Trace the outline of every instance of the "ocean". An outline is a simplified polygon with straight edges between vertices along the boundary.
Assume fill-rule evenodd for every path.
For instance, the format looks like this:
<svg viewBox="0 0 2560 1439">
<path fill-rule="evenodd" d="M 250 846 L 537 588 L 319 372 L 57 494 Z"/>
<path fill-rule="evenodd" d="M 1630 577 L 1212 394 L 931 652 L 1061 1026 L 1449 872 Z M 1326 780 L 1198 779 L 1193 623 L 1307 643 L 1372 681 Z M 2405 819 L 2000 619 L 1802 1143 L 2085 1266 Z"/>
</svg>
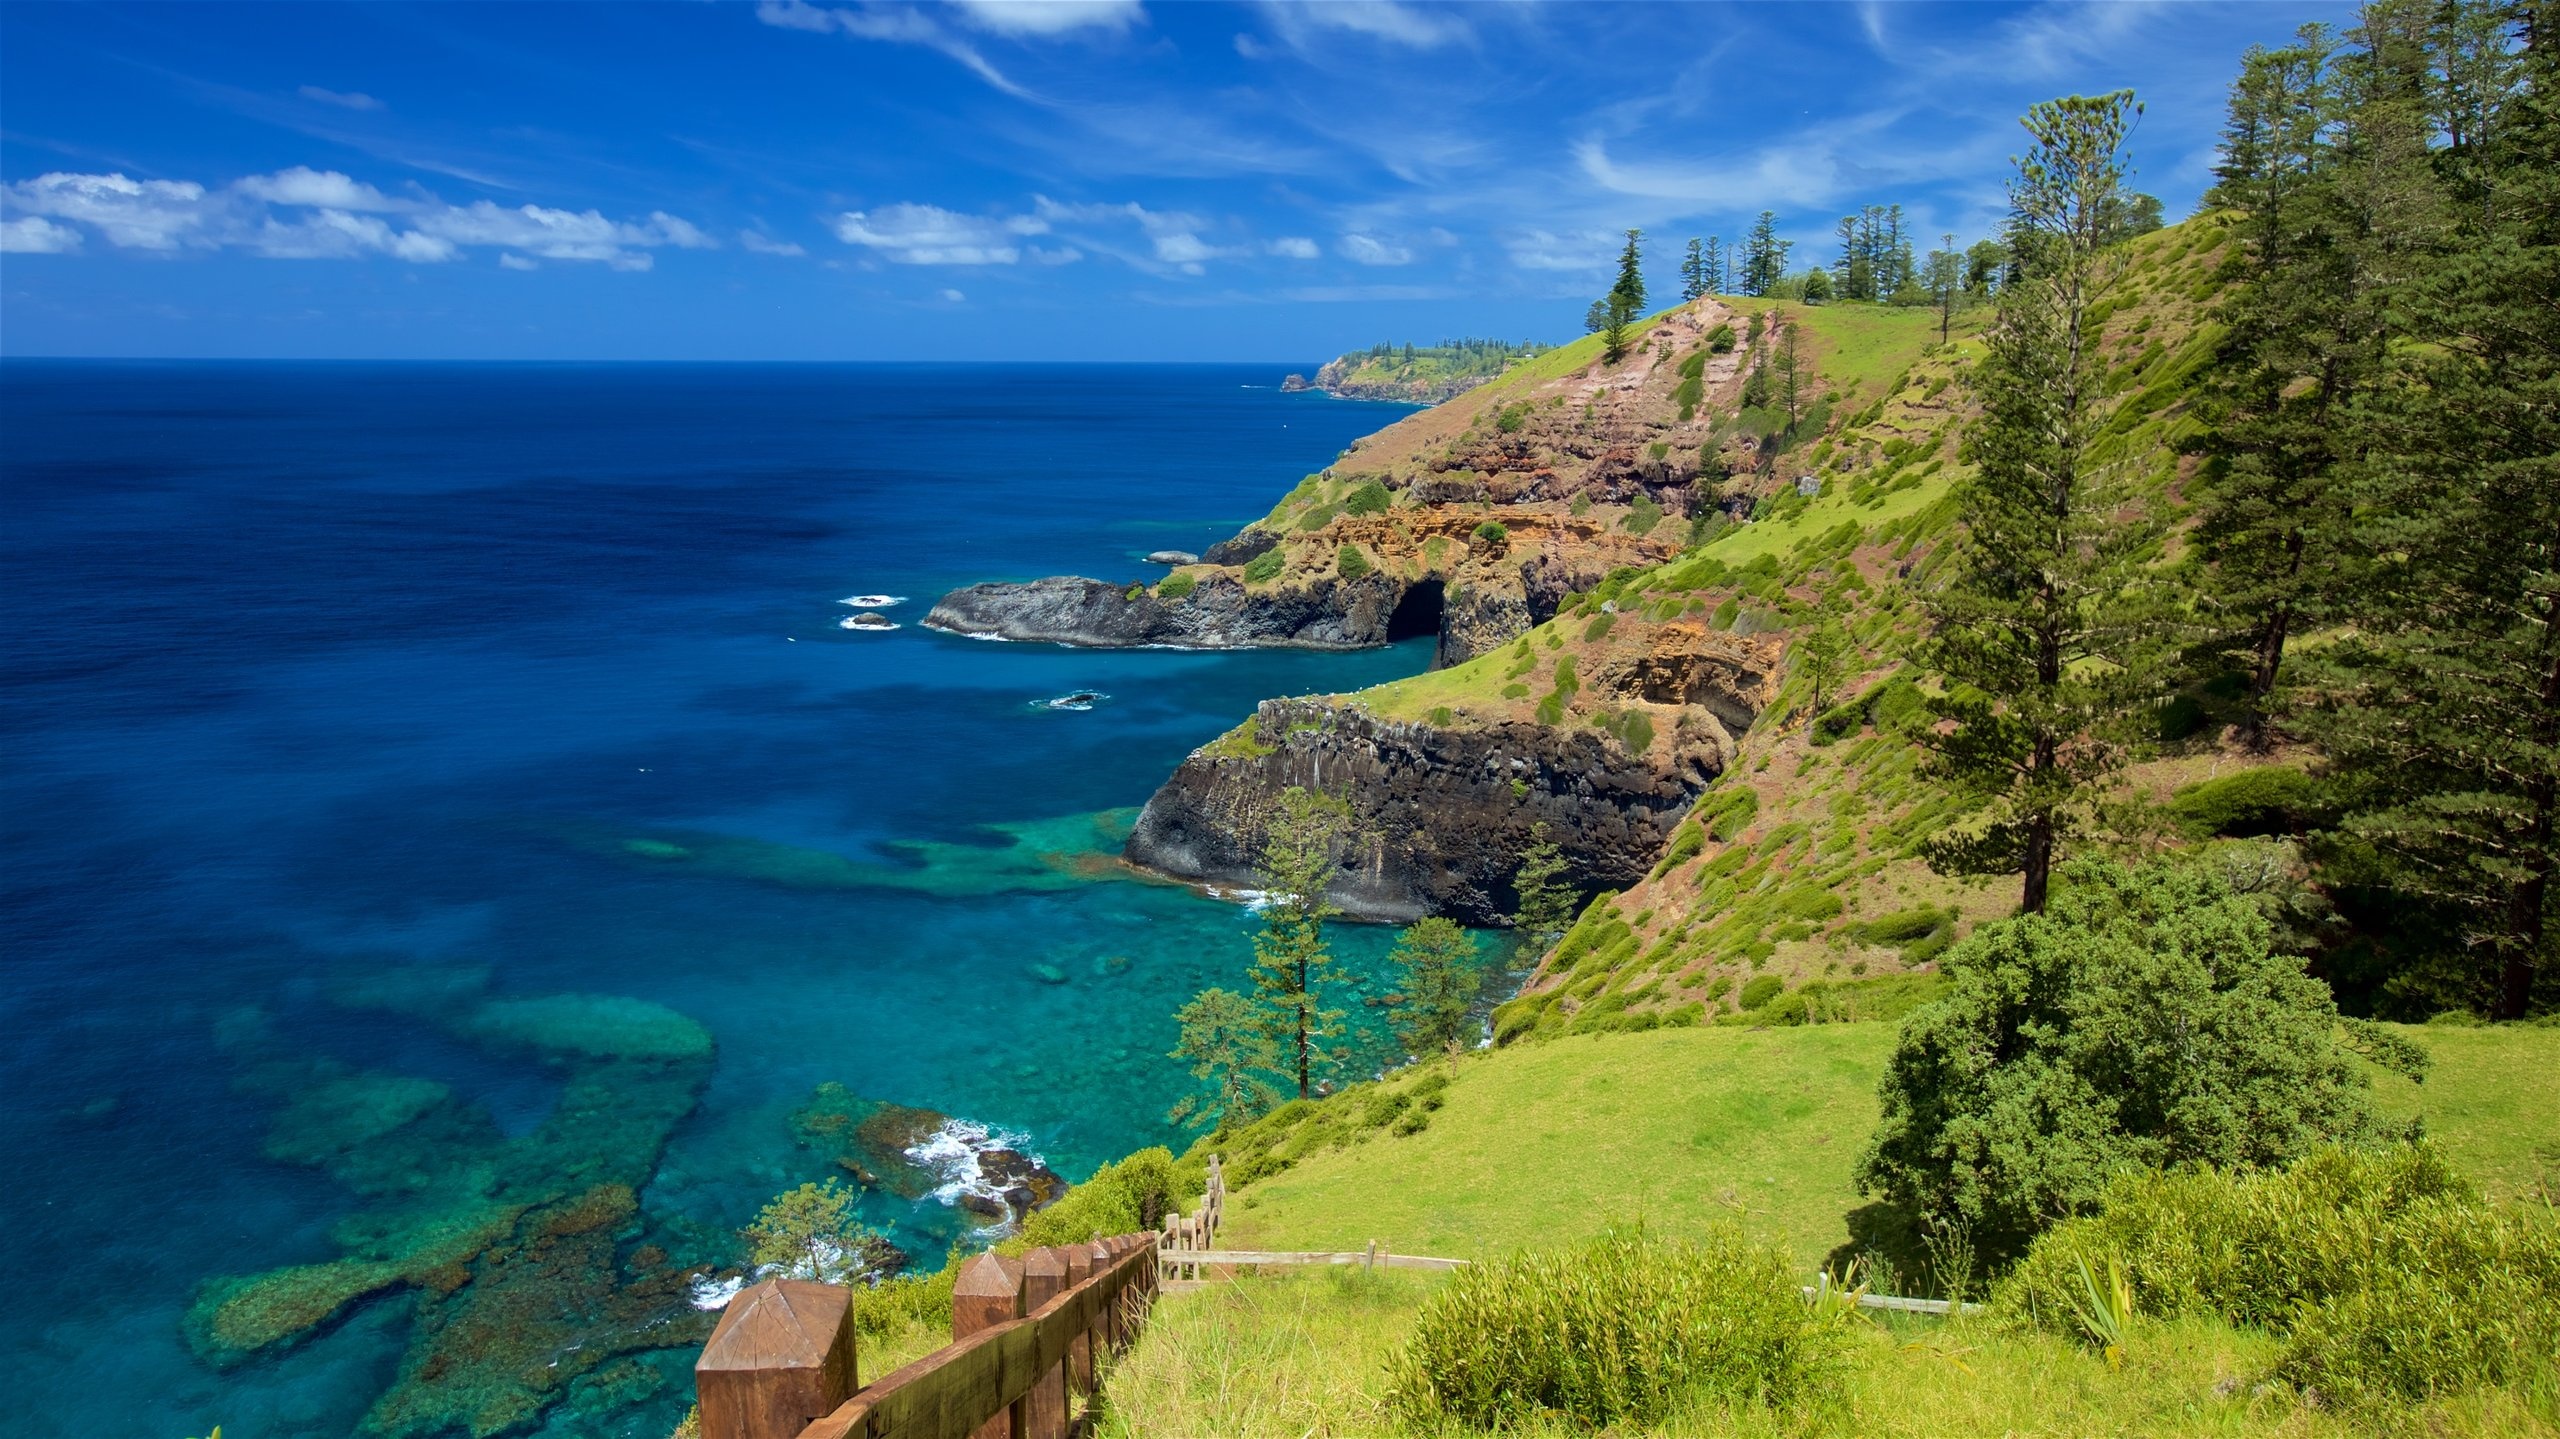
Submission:
<svg viewBox="0 0 2560 1439">
<path fill-rule="evenodd" d="M 456 1410 L 394 1398 L 467 1271 L 420 1261 L 423 1215 L 468 1176 L 506 1214 L 580 1195 L 608 1217 L 543 1249 L 528 1304 L 571 1371 L 595 1343 L 627 1353 L 532 1401 L 542 1434 L 661 1436 L 685 1407 L 691 1350 L 623 1332 L 693 1321 L 610 1275 L 713 1257 L 774 1192 L 840 1171 L 791 1119 L 817 1089 L 936 1112 L 1032 1150 L 1070 1178 L 1144 1144 L 1186 1142 L 1163 1118 L 1191 1080 L 1171 1058 L 1173 1008 L 1205 985 L 1244 987 L 1253 917 L 1236 904 L 1121 874 L 1107 860 L 1133 811 L 1188 753 L 1274 695 L 1345 690 L 1424 669 L 1429 638 L 1361 654 L 1108 652 L 964 641 L 917 625 L 936 595 L 961 583 L 1062 573 L 1151 578 L 1145 552 L 1210 545 L 1400 409 L 1277 392 L 1282 366 L 427 365 L 0 362 L 0 553 L 10 614 L 0 637 L 6 1045 L 0 1193 L 12 1301 L 0 1315 L 0 1362 L 20 1433 L 247 1438 L 457 1432 Z M 364 1293 L 297 1341 L 222 1352 L 189 1307 L 234 1281 L 301 1264 L 291 1294 Z M 863 1213 L 928 1267 L 975 1222 L 941 1195 L 877 1191 Z M 1386 932 L 1344 927 L 1353 998 L 1376 995 Z M 1354 1002 L 1360 1067 L 1391 1057 L 1371 1008 Z M 855 595 L 901 628 L 847 632 Z M 476 1423 L 526 1402 L 494 1380 Z M 360 1265 L 414 1266 L 399 1283 L 347 1279 Z"/>
</svg>

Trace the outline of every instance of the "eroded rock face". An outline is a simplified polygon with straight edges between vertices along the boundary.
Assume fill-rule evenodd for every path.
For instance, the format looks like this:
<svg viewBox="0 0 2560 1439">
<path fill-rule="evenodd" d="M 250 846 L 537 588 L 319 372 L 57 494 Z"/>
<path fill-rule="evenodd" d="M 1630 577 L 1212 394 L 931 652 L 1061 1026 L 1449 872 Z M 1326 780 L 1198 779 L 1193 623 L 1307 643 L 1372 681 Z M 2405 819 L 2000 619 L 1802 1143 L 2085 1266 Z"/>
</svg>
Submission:
<svg viewBox="0 0 2560 1439">
<path fill-rule="evenodd" d="M 1448 728 L 1386 720 L 1320 699 L 1268 700 L 1257 709 L 1253 745 L 1212 746 L 1195 753 L 1148 802 L 1123 853 L 1136 864 L 1181 878 L 1237 886 L 1253 885 L 1267 817 L 1291 785 L 1347 794 L 1363 837 L 1330 893 L 1351 916 L 1393 923 L 1441 913 L 1478 926 L 1500 923 L 1517 905 L 1512 878 L 1539 822 L 1568 856 L 1574 879 L 1587 890 L 1624 886 L 1645 873 L 1675 825 L 1730 754 L 1730 739 L 1713 721 L 1656 739 L 1647 755 L 1630 754 L 1613 739 L 1592 729 L 1566 730 L 1522 722 Z"/>
<path fill-rule="evenodd" d="M 1161 645 L 1181 647 L 1292 646 L 1315 648 L 1359 648 L 1386 642 L 1389 621 L 1405 586 L 1375 573 L 1352 581 L 1328 577 L 1304 588 L 1250 589 L 1227 576 L 1211 576 L 1178 602 L 1089 579 L 1069 577 L 970 586 L 943 596 L 924 620 L 926 627 L 980 637 L 1098 647 Z"/>
</svg>

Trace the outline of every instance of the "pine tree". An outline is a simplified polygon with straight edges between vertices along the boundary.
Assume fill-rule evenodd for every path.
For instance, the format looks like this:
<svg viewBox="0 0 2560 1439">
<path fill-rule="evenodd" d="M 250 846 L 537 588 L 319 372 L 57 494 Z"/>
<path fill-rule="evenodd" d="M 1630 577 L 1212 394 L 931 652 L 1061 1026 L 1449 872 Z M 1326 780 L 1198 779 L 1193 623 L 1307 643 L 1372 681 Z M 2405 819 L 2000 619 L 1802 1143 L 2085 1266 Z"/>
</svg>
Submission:
<svg viewBox="0 0 2560 1439">
<path fill-rule="evenodd" d="M 1693 302 L 1708 292 L 1708 287 L 1702 241 L 1694 237 L 1688 240 L 1680 272 L 1682 279 L 1682 298 L 1684 303 Z"/>
<path fill-rule="evenodd" d="M 1397 1031 L 1412 1056 L 1423 1057 L 1455 1047 L 1464 1036 L 1468 1014 L 1483 986 L 1483 972 L 1478 968 L 1476 942 L 1457 922 L 1437 916 L 1421 919 L 1404 929 L 1388 959 L 1401 976 L 1397 998 Z"/>
<path fill-rule="evenodd" d="M 1792 431 L 1800 416 L 1800 392 L 1806 369 L 1799 351 L 1798 340 L 1799 325 L 1794 316 L 1783 316 L 1776 322 L 1783 325 L 1777 336 L 1774 361 L 1776 369 L 1777 395 L 1782 401 L 1787 416 L 1788 428 Z"/>
<path fill-rule="evenodd" d="M 1955 248 L 1955 234 L 1947 233 L 1942 236 L 1942 248 L 1929 254 L 1925 276 L 1926 282 L 1941 311 L 1941 345 L 1946 344 L 1950 336 L 1952 313 L 1956 297 L 1963 285 L 1964 272 L 1963 257 Z"/>
<path fill-rule="evenodd" d="M 1645 289 L 1641 271 L 1640 246 L 1641 230 L 1628 229 L 1617 280 L 1605 299 L 1607 323 L 1602 330 L 1606 362 L 1615 364 L 1626 356 L 1629 328 L 1645 311 Z"/>
<path fill-rule="evenodd" d="M 1766 295 L 1784 273 L 1784 252 L 1776 234 L 1774 212 L 1763 210 L 1755 221 L 1747 241 L 1744 253 L 1741 289 L 1745 293 L 1756 296 Z"/>
<path fill-rule="evenodd" d="M 1273 1106 L 1279 1094 L 1260 1074 L 1277 1066 L 1277 1055 L 1262 1019 L 1251 1000 L 1220 987 L 1202 991 L 1175 1013 L 1180 1039 L 1168 1056 L 1188 1063 L 1194 1078 L 1208 1082 L 1204 1091 L 1181 1099 L 1167 1114 L 1167 1122 L 1183 1126 L 1210 1126 L 1221 1130 L 1234 1123 L 1248 1122 Z"/>
<path fill-rule="evenodd" d="M 2367 259 L 2369 237 L 2337 172 L 2358 145 L 2340 132 L 2344 105 L 2333 61 L 2338 46 L 2323 26 L 2312 25 L 2286 50 L 2251 49 L 2234 86 L 2213 204 L 2234 210 L 2239 241 L 2223 264 L 2230 295 L 2217 316 L 2226 329 L 2203 387 L 2201 453 L 2206 456 L 2196 540 L 2212 577 L 2204 647 L 2214 664 L 2235 663 L 2245 678 L 2241 731 L 2250 744 L 2265 745 L 2288 641 L 2306 623 L 2322 618 L 2336 586 L 2350 515 L 2341 475 L 2351 456 L 2346 410 L 2382 365 L 2385 323 Z"/>
<path fill-rule="evenodd" d="M 1569 880 L 1567 860 L 1542 821 L 1532 825 L 1531 843 L 1523 852 L 1513 880 L 1517 909 L 1511 921 L 1524 947 L 1540 953 L 1572 926 L 1578 906 L 1578 893 Z"/>
<path fill-rule="evenodd" d="M 1973 379 L 1984 413 L 1965 441 L 1964 459 L 1976 469 L 1956 490 L 1967 531 L 1946 585 L 1931 597 L 1927 661 L 1948 683 L 1937 710 L 1954 728 L 1929 735 L 1934 772 L 1993 806 L 1983 825 L 1930 841 L 1923 852 L 1942 873 L 2022 873 L 2022 910 L 2041 912 L 2058 849 L 2083 821 L 2097 785 L 2123 760 L 2108 728 L 2130 709 L 2128 677 L 2139 673 L 2144 625 L 2136 588 L 2155 527 L 2131 514 L 2124 466 L 2098 460 L 2106 371 L 2091 312 L 2119 289 L 2125 268 L 2122 252 L 2104 252 L 2102 226 L 2127 174 L 2120 147 L 2136 111 L 2130 91 L 2039 103 L 2023 120 L 2034 141 L 2011 183 L 2010 249 L 2024 260 L 2024 278 L 2006 288 Z"/>
<path fill-rule="evenodd" d="M 1338 869 L 1341 849 L 1351 833 L 1351 817 L 1346 801 L 1293 786 L 1284 791 L 1269 823 L 1258 864 L 1266 898 L 1254 944 L 1254 981 L 1260 997 L 1264 1030 L 1278 1052 L 1282 1072 L 1293 1075 L 1300 1098 L 1312 1095 L 1314 1075 L 1335 1057 L 1325 1048 L 1344 1012 L 1322 1008 L 1322 989 L 1333 961 L 1322 924 L 1340 913 L 1325 893 Z"/>
<path fill-rule="evenodd" d="M 2447 140 L 2434 158 L 2451 191 L 2454 229 L 2395 289 L 2394 306 L 2427 344 L 2394 348 L 2391 374 L 2362 407 L 2368 445 L 2357 511 L 2373 561 L 2360 575 L 2352 629 L 2337 648 L 2338 688 L 2311 725 L 2359 805 L 2347 828 L 2384 856 L 2396 887 L 2458 915 L 2462 954 L 2477 957 L 2471 992 L 2499 1019 L 2525 1016 L 2553 959 L 2555 868 L 2560 868 L 2560 25 L 2543 6 L 2518 7 L 2524 43 L 2511 54 L 2485 56 L 2476 4 L 2405 11 L 2385 5 L 2374 10 L 2382 21 L 2423 20 L 2433 61 L 2407 67 L 2436 78 L 2427 130 Z M 2367 21 L 2380 71 L 2395 71 L 2394 37 Z"/>
</svg>

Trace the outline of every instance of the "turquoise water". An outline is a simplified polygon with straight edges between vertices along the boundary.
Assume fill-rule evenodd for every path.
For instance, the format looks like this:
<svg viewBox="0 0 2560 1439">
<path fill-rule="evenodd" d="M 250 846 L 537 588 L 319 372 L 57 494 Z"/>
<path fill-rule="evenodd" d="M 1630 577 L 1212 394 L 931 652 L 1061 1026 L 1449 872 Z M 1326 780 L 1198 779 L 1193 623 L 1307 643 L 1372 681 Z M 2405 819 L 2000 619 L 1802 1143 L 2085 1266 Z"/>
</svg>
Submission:
<svg viewBox="0 0 2560 1439">
<path fill-rule="evenodd" d="M 786 1124 L 820 1082 L 1014 1131 L 1071 1177 L 1141 1144 L 1179 1141 L 1161 1116 L 1188 1080 L 1168 1058 L 1173 1007 L 1208 983 L 1242 984 L 1252 919 L 1233 906 L 1112 871 L 1115 827 L 1183 757 L 1271 695 L 1347 689 L 1424 668 L 1429 639 L 1364 654 L 1104 652 L 966 642 L 915 625 L 934 595 L 961 582 L 1062 572 L 1141 577 L 1146 550 L 1205 547 L 1397 410 L 1276 393 L 1281 367 L 0 365 L 0 462 L 12 521 L 1 541 L 16 612 L 4 634 L 8 1075 L 0 1138 L 13 1302 L 0 1324 L 7 1386 L 38 1434 L 348 1435 L 398 1382 L 436 1308 L 404 1284 L 350 1306 L 304 1340 L 217 1371 L 183 1337 L 182 1316 L 207 1281 L 350 1255 L 350 1222 L 420 1204 L 471 1157 L 514 1153 L 519 1198 L 558 1203 L 584 1144 L 639 1191 L 614 1253 L 667 1249 L 665 1268 L 730 1257 L 727 1234 L 773 1192 L 826 1171 Z M 689 1114 L 672 1125 L 606 1113 L 611 1140 L 557 1140 L 565 1093 L 627 1091 L 576 1038 L 501 1037 L 507 1000 L 562 993 L 644 1000 L 702 1025 L 717 1048 Z M 293 1150 L 284 1107 L 322 1093 L 294 1122 L 359 1133 L 371 1112 L 322 1082 L 365 1096 L 432 1079 L 455 1132 L 392 1188 L 359 1194 L 348 1159 Z M 657 1435 L 681 1409 L 685 1346 L 648 1353 L 602 1300 L 575 1321 L 645 1369 L 545 1400 L 544 1433 Z M 968 1228 L 955 1210 L 875 1195 L 865 1212 L 929 1262 Z M 888 634 L 836 629 L 855 593 L 908 596 Z M 638 1011 L 576 1002 L 573 1022 L 603 1034 Z M 1355 974 L 1373 968 L 1389 936 L 1346 929 Z M 1086 714 L 1038 703 L 1079 688 L 1109 696 Z M 447 996 L 431 1005 L 381 999 L 385 985 Z"/>
</svg>

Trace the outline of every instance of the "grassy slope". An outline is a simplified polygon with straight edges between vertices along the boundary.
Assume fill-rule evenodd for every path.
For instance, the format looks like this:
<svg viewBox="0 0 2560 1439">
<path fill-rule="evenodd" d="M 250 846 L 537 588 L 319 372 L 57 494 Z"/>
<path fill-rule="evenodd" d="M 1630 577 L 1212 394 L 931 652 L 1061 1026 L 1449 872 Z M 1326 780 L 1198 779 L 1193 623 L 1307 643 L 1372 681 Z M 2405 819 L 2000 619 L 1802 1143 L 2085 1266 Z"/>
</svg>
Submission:
<svg viewBox="0 0 2560 1439">
<path fill-rule="evenodd" d="M 2306 1439 L 2399 1432 L 2415 1435 L 2549 1436 L 2554 1428 L 2503 1394 L 2451 1399 L 2384 1421 L 2299 1405 L 2280 1395 L 2252 1393 L 2251 1381 L 2272 1361 L 2275 1341 L 2206 1324 L 2137 1324 L 2122 1369 L 2113 1369 L 2086 1348 L 2048 1335 L 2007 1336 L 1979 1323 L 1894 1320 L 1863 1328 L 1837 1390 L 1823 1402 L 1784 1411 L 1711 1411 L 1678 1416 L 1651 1434 L 1793 1436 L 1797 1439 L 1941 1439 L 1945 1436 L 2260 1436 Z M 1438 1281 L 1414 1276 L 1333 1271 L 1271 1275 L 1166 1298 L 1143 1338 L 1110 1374 L 1101 1435 L 1168 1439 L 1301 1439 L 1392 1434 L 1386 1363 Z"/>
<path fill-rule="evenodd" d="M 1875 1086 L 1894 1039 L 1892 1024 L 1866 1023 L 1763 1030 L 1669 1029 L 1574 1038 L 1479 1053 L 1462 1061 L 1429 1128 L 1408 1137 L 1385 1134 L 1302 1158 L 1292 1168 L 1244 1187 L 1229 1212 L 1228 1242 L 1247 1247 L 1350 1249 L 1378 1237 L 1396 1252 L 1478 1257 L 1572 1239 L 1633 1218 L 1674 1234 L 1728 1218 L 1786 1245 L 1810 1267 L 1849 1236 L 1844 1216 L 1862 1203 L 1851 1176 L 1875 1114 Z M 2424 1090 L 2386 1079 L 2378 1093 L 2394 1112 L 2424 1111 L 2428 1131 L 2493 1194 L 2513 1196 L 2560 1177 L 2560 1093 L 2534 1077 L 2560 1068 L 2560 1028 L 2405 1029 L 2436 1055 L 2436 1071 Z"/>
</svg>

